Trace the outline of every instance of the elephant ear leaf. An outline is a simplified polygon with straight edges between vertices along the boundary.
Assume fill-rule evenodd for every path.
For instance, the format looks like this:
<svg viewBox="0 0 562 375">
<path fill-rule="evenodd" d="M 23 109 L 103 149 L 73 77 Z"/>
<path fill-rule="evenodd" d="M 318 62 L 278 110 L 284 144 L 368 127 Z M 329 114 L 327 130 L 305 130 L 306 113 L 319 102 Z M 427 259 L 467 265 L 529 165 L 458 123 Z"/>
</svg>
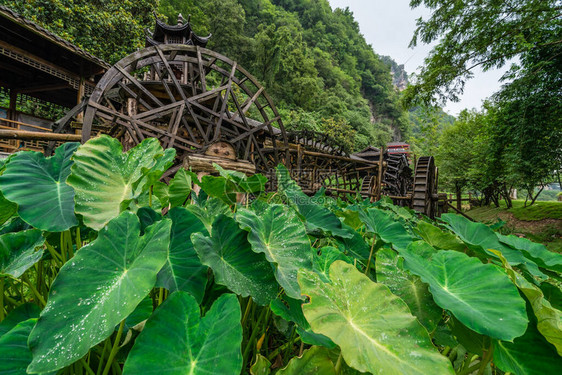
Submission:
<svg viewBox="0 0 562 375">
<path fill-rule="evenodd" d="M 191 234 L 199 232 L 207 234 L 205 227 L 201 221 L 192 213 L 182 207 L 175 207 L 169 211 L 168 216 L 172 221 L 170 241 L 170 246 L 166 263 L 159 273 L 156 286 L 163 287 L 172 292 L 179 290 L 188 292 L 195 297 L 199 304 L 203 298 L 207 281 L 207 273 L 208 267 L 202 264 L 193 246 L 191 239 Z"/>
<path fill-rule="evenodd" d="M 281 369 L 277 373 L 277 375 L 314 375 L 318 374 L 329 375 L 336 375 L 337 373 L 333 362 L 331 361 L 328 349 L 318 346 L 314 346 L 307 350 L 299 357 L 295 357 L 291 359 L 285 368 Z"/>
<path fill-rule="evenodd" d="M 402 299 L 409 307 L 412 313 L 429 332 L 434 332 L 442 316 L 443 309 L 436 305 L 430 292 L 427 285 L 417 276 L 409 273 L 403 268 L 403 259 L 391 249 L 380 249 L 376 255 L 376 263 L 377 281 L 386 285 L 391 291 Z"/>
<path fill-rule="evenodd" d="M 385 211 L 375 208 L 370 208 L 365 211 L 361 211 L 359 214 L 360 218 L 364 221 L 368 230 L 376 234 L 385 242 L 390 244 L 398 250 L 405 249 L 414 239 L 400 223 L 394 220 L 392 215 Z"/>
<path fill-rule="evenodd" d="M 297 183 L 290 178 L 289 172 L 285 166 L 279 165 L 277 168 L 277 177 L 279 190 L 286 198 L 290 204 L 296 208 L 300 215 L 306 219 L 306 225 L 309 230 L 314 233 L 319 232 L 328 232 L 335 236 L 346 238 L 351 238 L 353 234 L 344 229 L 342 223 L 336 215 L 327 208 L 316 203 L 314 199 L 306 195 L 297 184 Z"/>
<path fill-rule="evenodd" d="M 42 246 L 45 240 L 40 230 L 35 229 L 12 233 L 7 233 L 0 236 L 0 275 L 9 275 L 15 278 L 19 278 L 23 273 L 41 259 L 43 254 L 43 250 L 36 251 L 37 247 Z"/>
<path fill-rule="evenodd" d="M 90 348 L 104 340 L 114 331 L 116 325 L 131 314 L 154 286 L 158 272 L 165 263 L 169 244 L 171 220 L 165 219 L 157 222 L 146 229 L 144 236 L 140 237 L 140 225 L 138 217 L 130 212 L 124 212 L 99 232 L 96 240 L 83 247 L 61 269 L 50 290 L 47 304 L 29 338 L 29 345 L 33 354 L 33 360 L 26 371 L 33 373 L 54 371 L 69 365 L 85 355 Z"/>
<path fill-rule="evenodd" d="M 159 307 L 148 321 L 130 353 L 124 367 L 124 375 L 133 374 L 154 374 L 158 373 L 175 374 L 191 374 L 195 375 L 214 374 L 235 375 L 240 373 L 242 369 L 242 361 L 241 344 L 242 340 L 241 313 L 239 304 L 235 294 L 225 294 L 218 298 L 204 317 L 200 318 L 200 309 L 194 298 L 186 292 L 179 291 L 171 294 L 169 298 Z"/>
<path fill-rule="evenodd" d="M 11 158 L 4 172 L 0 178 L 0 188 L 5 198 L 17 204 L 19 216 L 26 222 L 36 228 L 47 231 L 58 232 L 66 230 L 78 224 L 74 211 L 74 189 L 65 182 L 70 173 L 73 162 L 71 158 L 80 144 L 72 142 L 63 144 L 56 149 L 54 156 L 46 158 L 42 153 L 32 151 L 22 152 L 17 154 Z"/>
<path fill-rule="evenodd" d="M 251 296 L 259 305 L 265 305 L 275 298 L 278 291 L 278 286 L 270 264 L 265 258 L 263 254 L 258 254 L 251 250 L 251 246 L 247 239 L 247 232 L 240 229 L 235 220 L 224 215 L 219 215 L 213 224 L 210 238 L 200 233 L 193 233 L 192 239 L 195 249 L 203 264 L 212 268 L 216 282 L 227 287 L 234 292 L 244 297 Z"/>
<path fill-rule="evenodd" d="M 0 362 L 0 374 L 26 374 L 26 369 L 32 359 L 32 355 L 27 345 L 28 336 L 38 320 L 36 318 L 32 318 L 18 323 L 9 331 L 1 336 L 0 337 L 0 358 L 2 359 Z"/>
<path fill-rule="evenodd" d="M 304 314 L 314 332 L 325 335 L 340 346 L 343 358 L 348 365 L 362 372 L 398 374 L 453 374 L 452 366 L 446 357 L 442 356 L 433 345 L 426 330 L 410 312 L 407 305 L 382 284 L 374 283 L 352 265 L 338 260 L 331 265 L 329 274 L 331 282 L 326 284 L 314 271 L 300 270 L 298 279 L 303 293 L 310 297 L 310 302 L 303 305 Z"/>
<path fill-rule="evenodd" d="M 427 283 L 437 305 L 452 312 L 458 320 L 471 329 L 478 333 L 502 340 L 510 341 L 524 333 L 528 322 L 525 310 L 525 302 L 520 296 L 516 288 L 506 274 L 498 267 L 492 264 L 484 264 L 478 259 L 456 251 L 447 251 L 443 250 L 431 253 L 426 252 L 423 242 L 413 244 L 400 253 L 404 258 L 404 267 Z"/>
<path fill-rule="evenodd" d="M 297 273 L 300 268 L 312 269 L 312 251 L 310 241 L 306 233 L 305 227 L 293 210 L 286 206 L 274 204 L 268 207 L 262 215 L 258 215 L 252 211 L 241 208 L 236 215 L 236 219 L 242 228 L 249 231 L 248 238 L 254 252 L 264 254 L 267 260 L 274 265 L 276 279 L 283 288 L 288 296 L 297 299 L 302 299 L 297 280 Z"/>
<path fill-rule="evenodd" d="M 118 216 L 132 201 L 140 196 L 148 180 L 155 181 L 160 177 L 169 161 L 171 154 L 163 150 L 158 140 L 153 138 L 146 139 L 134 148 L 124 153 L 122 151 L 122 144 L 116 139 L 103 135 L 92 139 L 79 147 L 73 157 L 74 162 L 68 182 L 76 192 L 76 213 L 82 215 L 84 224 L 96 230 L 100 230 L 112 219 Z M 150 169 L 154 167 L 154 172 Z M 156 176 L 156 172 L 161 174 Z"/>
</svg>

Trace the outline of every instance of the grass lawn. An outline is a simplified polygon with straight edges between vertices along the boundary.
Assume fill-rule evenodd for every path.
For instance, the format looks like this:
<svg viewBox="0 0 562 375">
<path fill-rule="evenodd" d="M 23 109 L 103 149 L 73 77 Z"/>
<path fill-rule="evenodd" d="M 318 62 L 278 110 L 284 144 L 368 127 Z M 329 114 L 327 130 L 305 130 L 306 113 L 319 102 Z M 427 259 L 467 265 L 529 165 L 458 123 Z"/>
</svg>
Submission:
<svg viewBox="0 0 562 375">
<path fill-rule="evenodd" d="M 531 206 L 523 207 L 525 201 L 517 200 L 513 202 L 513 208 L 507 210 L 504 202 L 498 209 L 494 206 L 486 207 L 476 207 L 466 212 L 472 219 L 489 224 L 502 220 L 507 223 L 504 227 L 506 232 L 511 233 L 521 234 L 533 241 L 545 244 L 550 250 L 562 253 L 562 202 L 550 201 L 538 201 Z"/>
</svg>

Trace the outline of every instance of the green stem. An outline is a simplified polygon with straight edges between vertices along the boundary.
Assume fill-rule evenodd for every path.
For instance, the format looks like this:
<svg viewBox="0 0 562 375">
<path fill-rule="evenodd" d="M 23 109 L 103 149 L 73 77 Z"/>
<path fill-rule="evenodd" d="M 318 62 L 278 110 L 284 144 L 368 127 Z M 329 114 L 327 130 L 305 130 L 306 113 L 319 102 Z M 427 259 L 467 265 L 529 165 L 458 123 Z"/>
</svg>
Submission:
<svg viewBox="0 0 562 375">
<path fill-rule="evenodd" d="M 372 245 L 370 250 L 370 254 L 368 260 L 365 272 L 365 275 L 368 275 L 369 270 L 372 257 L 373 257 L 374 248 L 376 243 L 376 235 L 374 235 L 372 241 Z M 376 271 L 375 274 L 375 280 L 374 280 L 376 283 Z"/>
<path fill-rule="evenodd" d="M 125 321 L 125 319 L 123 319 L 120 324 L 117 334 L 114 341 L 112 349 L 110 353 L 109 357 L 102 375 L 106 375 L 108 374 L 115 356 L 119 350 L 119 344 L 123 330 Z"/>
<path fill-rule="evenodd" d="M 243 328 L 244 327 L 250 311 L 250 308 L 252 304 L 252 299 L 250 296 L 247 304 L 241 324 Z"/>
<path fill-rule="evenodd" d="M 337 360 L 335 367 L 335 371 L 336 375 L 339 375 L 341 371 L 342 363 L 342 355 L 341 350 Z"/>
<path fill-rule="evenodd" d="M 483 358 L 481 359 L 479 371 L 478 371 L 477 375 L 481 375 L 485 373 L 484 372 L 488 363 L 489 363 L 492 358 L 493 350 L 493 346 L 491 345 L 489 349 L 485 354 Z"/>
<path fill-rule="evenodd" d="M 476 364 L 465 369 L 459 372 L 457 375 L 466 375 L 470 374 L 479 368 L 481 364 L 479 363 Z"/>
<path fill-rule="evenodd" d="M 42 295 L 38 292 L 34 285 L 30 281 L 26 275 L 25 274 L 21 276 L 24 283 L 25 283 L 35 296 L 41 304 L 41 307 L 44 307 L 46 304 L 45 300 Z"/>
<path fill-rule="evenodd" d="M 79 225 L 76 229 L 76 242 L 77 252 L 82 246 L 81 233 Z"/>
<path fill-rule="evenodd" d="M 152 184 L 149 188 L 149 207 L 152 207 L 152 197 L 153 191 L 153 187 Z"/>
<path fill-rule="evenodd" d="M 105 358 L 106 351 L 108 350 L 110 343 L 110 338 L 109 338 L 105 340 L 101 355 L 99 360 L 98 367 L 96 373 L 96 375 L 101 375 L 102 366 Z"/>
<path fill-rule="evenodd" d="M 66 263 L 67 259 L 65 248 L 65 240 L 64 233 L 66 232 L 61 232 L 60 235 L 60 244 L 61 260 L 63 265 Z"/>
<path fill-rule="evenodd" d="M 293 327 L 289 341 L 289 344 L 284 353 L 283 358 L 283 364 L 287 362 L 288 357 L 293 347 L 295 341 L 296 335 L 296 325 Z"/>
<path fill-rule="evenodd" d="M 247 362 L 249 352 L 252 346 L 252 344 L 260 330 L 259 327 L 261 322 L 266 314 L 266 311 L 270 309 L 266 307 L 262 311 L 256 322 L 255 326 L 254 326 L 250 337 L 243 353 L 243 369 L 246 367 L 244 367 Z"/>
<path fill-rule="evenodd" d="M 93 371 L 83 358 L 81 358 L 80 361 L 83 367 L 89 375 L 95 375 L 95 373 Z"/>
<path fill-rule="evenodd" d="M 64 232 L 65 241 L 65 245 L 67 250 L 68 255 L 69 255 L 68 259 L 71 259 L 74 255 L 72 240 L 72 236 L 70 230 L 70 229 Z"/>
<path fill-rule="evenodd" d="M 290 342 L 287 342 L 280 347 L 278 348 L 268 355 L 268 360 L 271 361 L 281 352 L 287 347 L 289 346 Z M 295 341 L 295 343 L 301 340 L 300 337 L 296 337 L 298 338 Z"/>
<path fill-rule="evenodd" d="M 45 242 L 46 247 L 54 261 L 60 265 L 62 265 L 62 259 L 61 257 L 56 251 L 49 243 Z"/>
<path fill-rule="evenodd" d="M 0 322 L 4 320 L 4 277 L 0 276 Z"/>
</svg>

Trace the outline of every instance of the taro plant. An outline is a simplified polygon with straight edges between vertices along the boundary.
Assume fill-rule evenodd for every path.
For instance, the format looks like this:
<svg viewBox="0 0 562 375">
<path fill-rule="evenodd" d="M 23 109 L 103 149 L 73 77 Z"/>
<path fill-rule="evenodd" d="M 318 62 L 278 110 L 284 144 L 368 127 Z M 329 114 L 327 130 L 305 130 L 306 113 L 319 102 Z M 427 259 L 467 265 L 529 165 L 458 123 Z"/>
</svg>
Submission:
<svg viewBox="0 0 562 375">
<path fill-rule="evenodd" d="M 83 144 L 65 143 L 49 159 L 36 152 L 19 152 L 0 164 L 0 373 L 5 374 L 301 374 L 562 374 L 562 256 L 526 239 L 501 235 L 488 226 L 446 213 L 436 223 L 383 199 L 373 204 L 351 196 L 347 201 L 331 199 L 320 192 L 313 199 L 303 193 L 283 166 L 277 167 L 277 193 L 263 193 L 266 178 L 226 171 L 217 166 L 217 175 L 198 178 L 193 172 L 181 169 L 167 182 L 160 179 L 175 158 L 174 150 L 163 150 L 156 139 L 148 139 L 125 153 L 117 140 L 102 135 Z M 192 188 L 193 183 L 201 187 L 198 195 Z"/>
</svg>

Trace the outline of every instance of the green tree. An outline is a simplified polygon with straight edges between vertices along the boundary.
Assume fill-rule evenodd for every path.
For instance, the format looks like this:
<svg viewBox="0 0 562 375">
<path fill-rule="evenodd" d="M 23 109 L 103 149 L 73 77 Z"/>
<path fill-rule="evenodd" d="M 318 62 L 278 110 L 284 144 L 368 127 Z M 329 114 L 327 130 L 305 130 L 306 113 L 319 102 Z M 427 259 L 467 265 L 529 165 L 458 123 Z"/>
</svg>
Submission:
<svg viewBox="0 0 562 375">
<path fill-rule="evenodd" d="M 152 13 L 157 5 L 157 0 L 102 0 L 98 1 L 78 0 L 60 0 L 56 1 L 42 0 L 0 0 L 0 4 L 4 5 L 69 41 L 110 63 L 114 63 L 139 48 L 143 48 L 145 43 L 145 35 L 144 28 L 153 25 L 154 19 Z"/>
<path fill-rule="evenodd" d="M 558 0 L 473 0 L 452 2 L 448 0 L 411 0 L 410 5 L 415 8 L 423 4 L 433 12 L 428 20 L 418 19 L 418 25 L 410 45 L 415 46 L 420 42 L 427 43 L 438 42 L 429 55 L 415 83 L 408 89 L 406 101 L 422 100 L 426 102 L 433 102 L 436 98 L 458 100 L 458 95 L 463 92 L 465 82 L 473 76 L 473 69 L 479 66 L 484 70 L 501 67 L 515 57 L 524 58 L 530 54 L 542 53 L 544 58 L 554 58 L 558 55 L 552 47 L 562 45 L 562 3 Z"/>
</svg>

